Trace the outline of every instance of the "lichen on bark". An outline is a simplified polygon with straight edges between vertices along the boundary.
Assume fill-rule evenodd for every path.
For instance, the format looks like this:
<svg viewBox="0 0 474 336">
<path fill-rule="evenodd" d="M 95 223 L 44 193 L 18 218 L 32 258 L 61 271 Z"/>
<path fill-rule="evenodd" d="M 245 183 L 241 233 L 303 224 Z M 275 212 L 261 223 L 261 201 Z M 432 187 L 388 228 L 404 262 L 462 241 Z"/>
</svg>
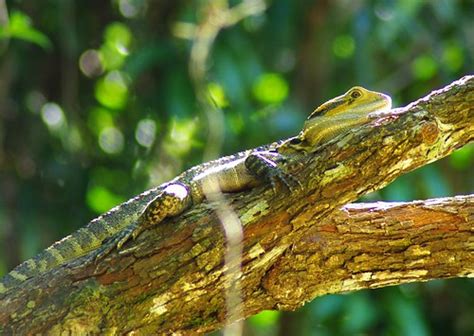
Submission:
<svg viewBox="0 0 474 336">
<path fill-rule="evenodd" d="M 473 276 L 473 196 L 403 204 L 380 203 L 344 206 L 366 193 L 381 188 L 402 174 L 445 156 L 474 139 L 474 76 L 466 77 L 404 108 L 374 117 L 373 122 L 334 139 L 300 162 L 292 173 L 305 185 L 299 192 L 274 194 L 271 188 L 262 187 L 246 192 L 226 196 L 227 200 L 242 221 L 244 232 L 242 263 L 240 282 L 243 305 L 237 315 L 246 317 L 265 309 L 294 309 L 317 296 L 332 293 L 447 277 Z M 0 303 L 0 332 L 10 331 L 38 333 L 82 332 L 87 333 L 122 333 L 135 331 L 141 334 L 176 332 L 191 334 L 210 331 L 223 326 L 227 318 L 224 291 L 230 285 L 223 260 L 226 243 L 219 221 L 213 210 L 219 205 L 211 202 L 197 205 L 185 213 L 145 232 L 136 240 L 128 243 L 122 251 L 113 253 L 94 264 L 94 254 L 80 258 L 31 280 L 8 294 Z"/>
</svg>

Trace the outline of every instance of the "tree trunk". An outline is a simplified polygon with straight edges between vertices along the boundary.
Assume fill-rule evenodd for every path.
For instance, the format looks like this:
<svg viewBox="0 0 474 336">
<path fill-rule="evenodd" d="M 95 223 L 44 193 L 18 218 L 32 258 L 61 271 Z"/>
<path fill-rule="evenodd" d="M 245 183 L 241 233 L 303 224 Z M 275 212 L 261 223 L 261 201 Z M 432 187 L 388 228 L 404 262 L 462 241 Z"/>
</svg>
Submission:
<svg viewBox="0 0 474 336">
<path fill-rule="evenodd" d="M 290 194 L 282 191 L 275 194 L 269 187 L 259 187 L 247 192 L 226 195 L 226 202 L 238 216 L 243 228 L 242 253 L 240 258 L 224 262 L 227 242 L 221 224 L 222 205 L 218 202 L 206 202 L 149 230 L 127 244 L 124 249 L 96 262 L 92 253 L 25 282 L 24 286 L 7 293 L 0 303 L 0 333 L 89 333 L 94 334 L 136 332 L 140 334 L 175 333 L 192 334 L 215 330 L 234 320 L 247 317 L 265 309 L 293 309 L 320 295 L 440 278 L 474 276 L 473 248 L 474 195 L 421 202 L 360 204 L 343 206 L 369 192 L 383 187 L 400 175 L 443 157 L 474 139 L 474 75 L 466 77 L 408 106 L 374 118 L 373 122 L 336 138 L 301 160 L 292 172 L 303 184 L 303 188 Z M 229 288 L 237 290 L 242 303 L 226 314 L 226 292 Z M 128 216 L 137 216 L 134 209 Z M 143 200 L 131 200 L 132 205 Z"/>
</svg>

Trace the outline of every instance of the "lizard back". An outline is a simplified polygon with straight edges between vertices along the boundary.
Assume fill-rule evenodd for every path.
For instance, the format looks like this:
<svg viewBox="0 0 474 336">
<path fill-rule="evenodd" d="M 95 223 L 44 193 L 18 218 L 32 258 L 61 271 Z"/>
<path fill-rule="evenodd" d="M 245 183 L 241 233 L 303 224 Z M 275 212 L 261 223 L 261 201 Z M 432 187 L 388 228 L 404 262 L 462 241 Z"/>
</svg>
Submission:
<svg viewBox="0 0 474 336">
<path fill-rule="evenodd" d="M 85 226 L 53 244 L 30 259 L 26 260 L 0 279 L 0 294 L 3 294 L 27 280 L 34 277 L 45 273 L 61 265 L 85 255 L 101 247 L 104 241 L 119 233 L 137 220 L 149 202 L 155 198 L 161 189 L 175 181 L 188 182 L 195 176 L 211 168 L 221 166 L 230 162 L 241 159 L 256 151 L 266 151 L 276 149 L 281 141 L 243 151 L 195 166 L 188 169 L 172 180 L 142 193 L 135 197 L 113 208 L 106 213 L 92 220 Z"/>
</svg>

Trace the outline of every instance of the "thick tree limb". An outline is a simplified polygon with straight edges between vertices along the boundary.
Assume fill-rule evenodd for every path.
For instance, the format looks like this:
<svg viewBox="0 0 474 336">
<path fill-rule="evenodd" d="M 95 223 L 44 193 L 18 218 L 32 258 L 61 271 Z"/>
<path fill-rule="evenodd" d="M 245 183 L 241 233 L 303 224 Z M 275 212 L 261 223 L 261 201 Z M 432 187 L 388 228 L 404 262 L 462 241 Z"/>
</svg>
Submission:
<svg viewBox="0 0 474 336">
<path fill-rule="evenodd" d="M 240 316 L 245 317 L 265 309 L 292 309 L 319 295 L 363 288 L 370 288 L 438 278 L 473 276 L 473 237 L 474 205 L 473 196 L 400 205 L 378 204 L 341 207 L 368 192 L 381 188 L 402 174 L 445 156 L 474 139 L 474 76 L 468 76 L 388 116 L 381 116 L 371 124 L 340 137 L 321 148 L 312 156 L 302 159 L 302 165 L 295 168 L 294 174 L 306 183 L 302 192 L 275 195 L 265 187 L 227 197 L 244 225 L 243 258 L 241 284 L 244 306 Z M 223 264 L 225 239 L 222 234 L 220 224 L 213 211 L 219 205 L 204 203 L 142 235 L 119 254 L 115 252 L 97 264 L 90 263 L 91 256 L 84 257 L 26 282 L 25 286 L 8 293 L 0 304 L 0 330 L 36 333 L 50 332 L 119 333 L 136 331 L 142 334 L 171 332 L 193 333 L 213 330 L 222 326 L 226 318 L 224 288 L 230 285 Z M 144 205 L 131 200 L 131 218 Z"/>
<path fill-rule="evenodd" d="M 454 197 L 410 202 L 385 202 L 353 204 L 345 206 L 311 228 L 303 239 L 293 245 L 291 250 L 277 262 L 267 274 L 264 281 L 266 290 L 275 298 L 280 308 L 295 309 L 303 302 L 328 293 L 337 293 L 367 288 L 375 288 L 411 282 L 453 277 L 474 277 L 474 195 Z"/>
</svg>

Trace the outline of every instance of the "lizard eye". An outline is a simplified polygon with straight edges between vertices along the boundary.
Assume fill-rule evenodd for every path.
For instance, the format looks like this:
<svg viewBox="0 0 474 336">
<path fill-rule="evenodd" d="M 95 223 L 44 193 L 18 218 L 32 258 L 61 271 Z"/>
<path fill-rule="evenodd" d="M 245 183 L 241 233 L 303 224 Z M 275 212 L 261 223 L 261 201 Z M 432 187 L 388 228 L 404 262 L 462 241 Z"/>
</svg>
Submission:
<svg viewBox="0 0 474 336">
<path fill-rule="evenodd" d="M 294 138 L 290 140 L 290 144 L 295 145 L 299 144 L 303 141 L 302 140 L 298 138 Z"/>
<path fill-rule="evenodd" d="M 353 90 L 355 91 L 351 92 L 350 97 L 351 95 L 351 98 L 355 99 L 360 97 L 361 96 L 361 92 L 358 90 Z"/>
</svg>

